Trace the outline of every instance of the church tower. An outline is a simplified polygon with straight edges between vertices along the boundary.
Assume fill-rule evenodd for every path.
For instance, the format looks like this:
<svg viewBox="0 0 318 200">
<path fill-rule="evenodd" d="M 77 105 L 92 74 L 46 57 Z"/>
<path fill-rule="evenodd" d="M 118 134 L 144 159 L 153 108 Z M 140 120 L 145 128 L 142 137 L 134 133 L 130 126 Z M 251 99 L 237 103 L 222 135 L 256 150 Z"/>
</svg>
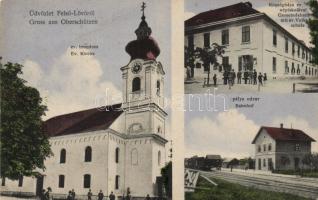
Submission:
<svg viewBox="0 0 318 200">
<path fill-rule="evenodd" d="M 126 130 L 128 135 L 141 134 L 156 134 L 164 138 L 165 136 L 165 121 L 166 113 L 163 109 L 164 105 L 164 71 L 161 63 L 156 60 L 156 59 L 160 53 L 160 50 L 155 40 L 150 36 L 152 32 L 145 19 L 144 10 L 145 6 L 143 3 L 142 10 L 143 12 L 139 26 L 135 31 L 137 39 L 128 43 L 126 47 L 126 52 L 130 55 L 131 59 L 127 66 L 121 67 L 123 82 L 123 109 L 125 110 L 126 120 Z"/>
<path fill-rule="evenodd" d="M 165 119 L 167 114 L 164 110 L 164 77 L 165 73 L 162 64 L 156 60 L 160 53 L 160 50 L 157 43 L 151 36 L 152 30 L 148 25 L 144 13 L 145 5 L 143 2 L 142 9 L 142 14 L 141 21 L 138 27 L 135 31 L 137 38 L 127 44 L 126 51 L 131 57 L 129 63 L 125 66 L 121 68 L 123 83 L 123 102 L 122 107 L 124 110 L 125 136 L 127 139 L 125 154 L 126 152 L 125 171 L 125 188 L 129 188 L 133 196 L 145 197 L 148 193 L 151 196 L 158 196 L 158 185 L 156 181 L 161 169 L 165 164 L 166 152 L 165 145 L 167 141 L 165 138 Z"/>
</svg>

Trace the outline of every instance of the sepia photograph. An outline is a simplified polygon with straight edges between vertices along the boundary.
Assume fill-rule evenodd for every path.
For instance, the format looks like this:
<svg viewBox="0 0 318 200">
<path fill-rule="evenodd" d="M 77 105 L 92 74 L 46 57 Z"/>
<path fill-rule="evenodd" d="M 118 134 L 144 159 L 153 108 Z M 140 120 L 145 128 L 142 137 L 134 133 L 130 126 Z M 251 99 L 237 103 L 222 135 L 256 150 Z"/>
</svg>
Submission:
<svg viewBox="0 0 318 200">
<path fill-rule="evenodd" d="M 138 1 L 42 1 L 32 0 L 23 2 L 17 1 L 1 1 L 1 24 L 6 28 L 1 30 L 1 61 L 1 199 L 39 199 L 43 200 L 60 199 L 74 200 L 85 199 L 111 200 L 120 199 L 129 199 L 172 199 L 172 142 L 169 128 L 170 110 L 165 104 L 170 95 L 170 50 L 170 37 L 171 33 L 170 18 L 170 1 Z"/>
<path fill-rule="evenodd" d="M 261 96 L 262 102 L 251 108 L 235 108 L 230 96 L 225 110 L 212 111 L 195 109 L 185 111 L 185 194 L 186 200 L 207 199 L 247 199 L 251 200 L 274 199 L 316 199 L 318 195 L 318 128 L 317 124 L 318 110 L 315 104 L 318 100 L 317 95 L 307 99 L 305 104 L 299 105 L 303 96 L 302 94 L 291 97 L 291 95 Z M 204 95 L 194 101 L 187 100 L 186 106 L 203 100 Z M 241 98 L 250 98 L 248 95 Z"/>
<path fill-rule="evenodd" d="M 257 0 L 243 2 L 236 0 L 225 1 L 205 0 L 185 0 L 184 45 L 184 65 L 185 69 L 184 78 L 185 94 L 203 93 L 209 88 L 216 88 L 223 93 L 244 93 L 248 92 L 257 93 L 318 93 L 318 62 L 313 55 L 318 53 L 313 48 L 317 43 L 315 32 L 315 20 L 310 16 L 315 9 L 309 5 L 309 1 L 301 0 L 297 1 Z"/>
</svg>

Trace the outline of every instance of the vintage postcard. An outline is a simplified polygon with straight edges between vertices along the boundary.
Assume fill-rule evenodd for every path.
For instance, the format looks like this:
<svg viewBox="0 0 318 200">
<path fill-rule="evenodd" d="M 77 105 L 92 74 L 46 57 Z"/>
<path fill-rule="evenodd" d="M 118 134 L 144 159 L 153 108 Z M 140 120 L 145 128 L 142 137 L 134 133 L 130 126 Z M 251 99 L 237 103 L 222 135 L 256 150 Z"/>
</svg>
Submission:
<svg viewBox="0 0 318 200">
<path fill-rule="evenodd" d="M 29 198 L 52 199 L 143 199 L 171 199 L 172 191 L 172 159 L 170 123 L 170 108 L 165 102 L 170 98 L 171 72 L 171 1 L 61 1 L 42 1 L 38 0 L 20 1 L 3 1 L 1 3 L 1 104 L 1 199 Z"/>
</svg>

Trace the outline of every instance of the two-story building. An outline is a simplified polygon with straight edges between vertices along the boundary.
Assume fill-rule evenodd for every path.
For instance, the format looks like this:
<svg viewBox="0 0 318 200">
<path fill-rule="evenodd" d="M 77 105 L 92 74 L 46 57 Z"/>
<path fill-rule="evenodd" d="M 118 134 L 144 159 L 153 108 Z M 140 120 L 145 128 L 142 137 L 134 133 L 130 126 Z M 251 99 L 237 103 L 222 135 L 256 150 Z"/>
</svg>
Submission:
<svg viewBox="0 0 318 200">
<path fill-rule="evenodd" d="M 266 73 L 269 79 L 306 76 L 304 77 L 318 77 L 318 71 L 317 66 L 311 63 L 313 56 L 310 49 L 303 41 L 298 39 L 287 30 L 268 16 L 268 15 L 253 8 L 250 2 L 240 3 L 200 13 L 185 21 L 185 46 L 191 49 L 209 47 L 211 44 L 216 43 L 225 47 L 225 52 L 222 58 L 219 58 L 220 65 L 208 66 L 197 59 L 194 64 L 194 78 L 199 78 L 206 77 L 206 73 L 209 71 L 214 74 L 222 75 L 224 70 L 228 71 L 232 69 L 236 72 L 241 71 L 241 72 L 255 70 L 258 72 Z"/>
<path fill-rule="evenodd" d="M 261 127 L 252 142 L 255 146 L 255 170 L 285 170 L 290 169 L 295 170 L 300 168 L 304 168 L 308 167 L 303 163 L 303 159 L 305 155 L 311 153 L 311 143 L 316 141 L 301 130 L 295 129 L 284 128 L 282 123 L 280 128 L 274 127 Z"/>
</svg>

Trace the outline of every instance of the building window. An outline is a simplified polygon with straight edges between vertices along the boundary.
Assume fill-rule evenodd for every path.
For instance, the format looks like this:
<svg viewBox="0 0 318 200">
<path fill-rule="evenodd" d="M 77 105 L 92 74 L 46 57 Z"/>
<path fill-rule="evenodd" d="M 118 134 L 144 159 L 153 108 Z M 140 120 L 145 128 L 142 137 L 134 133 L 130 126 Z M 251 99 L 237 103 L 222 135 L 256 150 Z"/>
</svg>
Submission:
<svg viewBox="0 0 318 200">
<path fill-rule="evenodd" d="M 204 47 L 210 47 L 210 33 L 204 33 Z"/>
<path fill-rule="evenodd" d="M 160 95 L 160 80 L 157 80 L 156 85 L 156 93 L 159 97 Z"/>
<path fill-rule="evenodd" d="M 305 57 L 304 48 L 302 46 L 302 59 L 306 58 Z"/>
<path fill-rule="evenodd" d="M 276 66 L 276 57 L 273 57 L 272 62 L 272 69 L 273 73 L 276 73 L 276 69 L 277 71 Z"/>
<path fill-rule="evenodd" d="M 162 165 L 161 164 L 161 153 L 162 152 L 158 151 L 158 166 Z"/>
<path fill-rule="evenodd" d="M 193 35 L 189 35 L 188 38 L 188 46 L 190 49 L 191 50 L 195 49 L 194 48 L 194 36 Z"/>
<path fill-rule="evenodd" d="M 264 144 L 263 146 L 263 150 L 265 153 L 266 149 L 266 144 Z"/>
<path fill-rule="evenodd" d="M 250 26 L 243 26 L 242 29 L 242 43 L 246 43 L 250 42 Z"/>
<path fill-rule="evenodd" d="M 277 31 L 275 30 L 273 30 L 273 45 L 276 46 L 277 44 Z"/>
<path fill-rule="evenodd" d="M 115 151 L 115 162 L 118 163 L 119 163 L 119 157 L 120 149 L 117 147 Z"/>
<path fill-rule="evenodd" d="M 115 182 L 115 189 L 118 190 L 119 188 L 120 180 L 120 176 L 118 175 L 116 175 Z"/>
<path fill-rule="evenodd" d="M 294 74 L 295 74 L 296 70 L 294 64 L 294 62 L 292 62 L 292 66 L 291 73 Z"/>
<path fill-rule="evenodd" d="M 261 152 L 261 147 L 262 146 L 258 145 L 258 152 Z"/>
<path fill-rule="evenodd" d="M 297 63 L 297 73 L 299 76 L 300 72 L 299 63 L 298 65 Z"/>
<path fill-rule="evenodd" d="M 60 188 L 64 188 L 65 176 L 63 175 L 59 175 L 59 179 L 58 186 Z"/>
<path fill-rule="evenodd" d="M 84 177 L 84 185 L 83 183 L 84 188 L 90 188 L 91 182 L 91 175 L 89 174 L 85 174 Z"/>
<path fill-rule="evenodd" d="M 5 177 L 2 177 L 2 182 L 1 186 L 5 186 Z"/>
<path fill-rule="evenodd" d="M 295 44 L 296 43 L 292 42 L 292 55 L 296 54 L 295 53 Z"/>
<path fill-rule="evenodd" d="M 298 51 L 297 49 L 298 59 L 300 56 L 300 45 L 298 45 Z"/>
<path fill-rule="evenodd" d="M 222 45 L 228 45 L 229 43 L 229 31 L 227 28 L 226 30 L 222 30 Z"/>
<path fill-rule="evenodd" d="M 266 167 L 266 159 L 263 159 L 263 167 Z"/>
<path fill-rule="evenodd" d="M 272 145 L 270 143 L 268 146 L 268 151 L 271 151 L 272 149 Z"/>
<path fill-rule="evenodd" d="M 229 57 L 227 56 L 223 56 L 222 59 L 222 64 L 224 71 L 229 71 L 230 70 L 229 61 Z"/>
<path fill-rule="evenodd" d="M 138 165 L 138 153 L 137 149 L 133 149 L 131 152 L 131 164 L 134 165 Z"/>
<path fill-rule="evenodd" d="M 285 61 L 285 73 L 288 74 L 289 72 L 288 61 Z"/>
<path fill-rule="evenodd" d="M 140 91 L 141 83 L 139 82 L 141 82 L 139 77 L 135 77 L 132 82 L 132 92 Z"/>
<path fill-rule="evenodd" d="M 288 53 L 288 39 L 289 38 L 285 37 L 285 52 Z"/>
<path fill-rule="evenodd" d="M 22 187 L 23 185 L 23 176 L 20 176 L 18 180 L 18 187 Z"/>
<path fill-rule="evenodd" d="M 85 149 L 85 162 L 91 162 L 92 158 L 92 148 L 89 146 L 88 145 Z"/>
<path fill-rule="evenodd" d="M 295 147 L 295 151 L 300 151 L 300 144 L 296 144 Z"/>
<path fill-rule="evenodd" d="M 64 149 L 63 148 L 60 152 L 60 163 L 65 163 L 66 161 L 66 150 Z"/>
</svg>

